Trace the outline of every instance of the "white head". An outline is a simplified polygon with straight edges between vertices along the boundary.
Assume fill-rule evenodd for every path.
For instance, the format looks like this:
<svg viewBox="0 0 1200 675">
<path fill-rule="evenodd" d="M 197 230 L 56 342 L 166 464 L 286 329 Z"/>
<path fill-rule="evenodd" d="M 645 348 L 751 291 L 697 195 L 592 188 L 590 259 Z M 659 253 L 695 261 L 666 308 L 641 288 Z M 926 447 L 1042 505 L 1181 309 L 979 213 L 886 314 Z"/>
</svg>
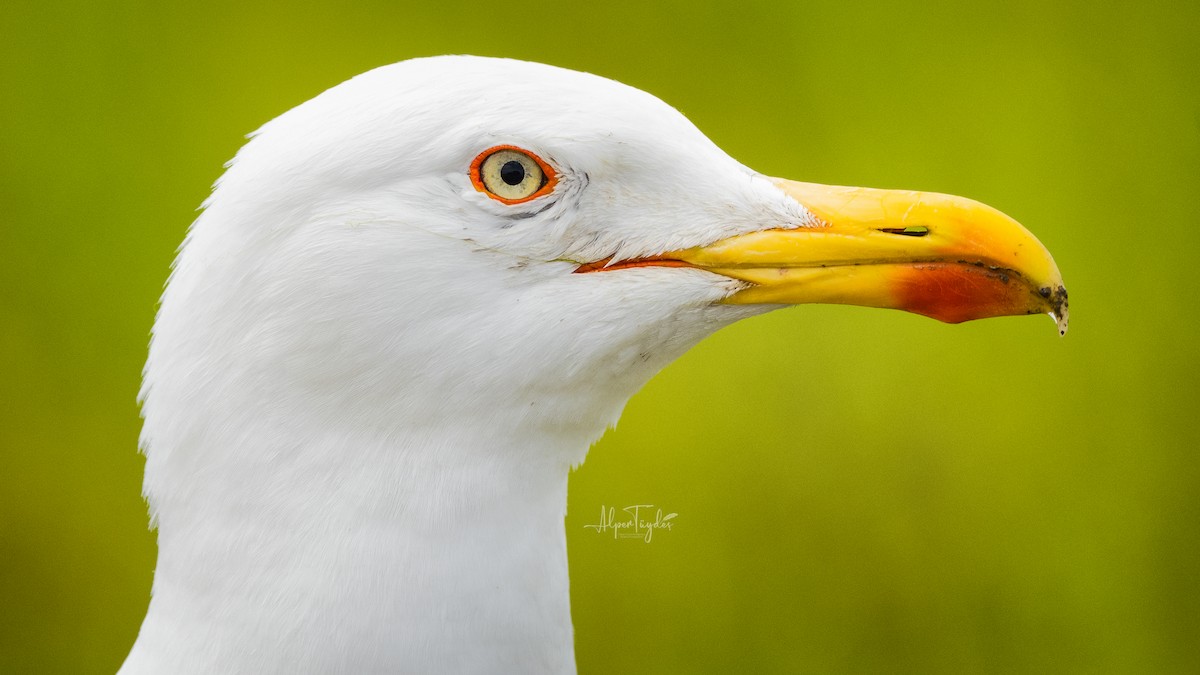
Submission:
<svg viewBox="0 0 1200 675">
<path fill-rule="evenodd" d="M 904 308 L 950 320 L 1066 308 L 1052 261 L 1011 261 L 1011 252 L 1035 239 L 1006 218 L 966 199 L 927 206 L 943 196 L 827 188 L 765 178 L 728 157 L 676 111 L 651 95 L 602 78 L 537 64 L 469 57 L 439 57 L 385 66 L 345 82 L 266 124 L 237 155 L 188 235 L 163 299 L 145 372 L 143 446 L 147 453 L 145 490 L 161 528 L 155 599 L 134 656 L 148 667 L 183 663 L 178 634 L 208 635 L 207 664 L 226 664 L 244 637 L 313 634 L 373 645 L 372 655 L 399 653 L 398 632 L 428 651 L 412 664 L 443 664 L 434 612 L 444 617 L 463 578 L 503 572 L 515 597 L 535 597 L 544 583 L 565 597 L 565 558 L 556 554 L 543 575 L 538 547 L 560 548 L 566 474 L 646 379 L 708 334 L 732 321 L 790 302 L 829 301 Z M 560 523 L 552 538 L 483 546 L 492 530 L 481 524 L 478 539 L 433 534 L 444 519 L 479 523 L 497 503 Z M 562 639 L 535 618 L 565 612 L 564 598 L 531 601 L 527 627 L 503 599 L 473 600 L 459 609 L 483 625 L 505 622 L 497 641 Z M 516 148 L 535 190 L 539 160 L 548 188 L 517 204 L 498 199 L 473 168 L 498 147 Z M 917 277 L 971 289 L 970 308 L 911 290 Z M 950 209 L 995 235 L 986 248 L 944 215 Z M 299 641 L 277 651 L 326 663 L 314 644 Z M 1009 276 L 979 272 L 963 260 L 1003 267 Z M 929 237 L 897 231 L 918 216 Z M 568 617 L 565 647 L 544 660 L 561 665 L 570 652 Z M 333 575 L 340 586 L 327 594 L 296 589 L 317 589 Z M 851 273 L 863 262 L 887 279 Z"/>
<path fill-rule="evenodd" d="M 451 423 L 469 416 L 488 426 L 514 424 L 587 429 L 565 458 L 578 463 L 587 444 L 616 418 L 624 401 L 655 372 L 713 330 L 766 307 L 715 304 L 746 283 L 695 269 L 650 266 L 610 273 L 573 274 L 582 263 L 652 256 L 770 227 L 791 229 L 816 222 L 807 210 L 764 177 L 739 164 L 706 139 L 685 117 L 649 94 L 603 78 L 533 63 L 469 57 L 444 57 L 403 62 L 366 73 L 326 92 L 265 125 L 236 156 L 189 235 L 162 303 L 146 375 L 145 444 L 150 452 L 148 492 L 155 501 L 154 471 L 170 449 L 155 446 L 171 425 L 213 421 L 176 420 L 167 406 L 224 411 L 231 418 L 247 413 L 247 394 L 283 416 L 324 417 L 383 429 L 415 419 Z M 527 149 L 553 167 L 558 179 L 553 192 L 524 204 L 504 204 L 475 187 L 468 172 L 473 160 L 489 148 L 507 145 Z"/>
</svg>

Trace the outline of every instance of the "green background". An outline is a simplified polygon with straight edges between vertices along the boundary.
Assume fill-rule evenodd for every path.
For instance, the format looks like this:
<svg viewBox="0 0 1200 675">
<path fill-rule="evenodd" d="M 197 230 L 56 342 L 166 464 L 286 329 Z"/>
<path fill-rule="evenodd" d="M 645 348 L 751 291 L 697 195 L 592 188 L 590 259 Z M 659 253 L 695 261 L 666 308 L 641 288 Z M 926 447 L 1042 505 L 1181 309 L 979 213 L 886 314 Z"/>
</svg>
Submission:
<svg viewBox="0 0 1200 675">
<path fill-rule="evenodd" d="M 950 326 L 902 313 L 842 307 L 797 307 L 731 327 L 711 338 L 652 380 L 571 480 L 569 536 L 578 662 L 583 673 L 756 672 L 864 673 L 1069 672 L 1200 672 L 1200 362 L 1196 314 L 1200 241 L 1200 5 L 1193 3 L 1013 2 L 907 4 L 824 2 L 648 3 L 423 2 L 313 3 L 9 2 L 0 5 L 0 634 L 0 673 L 112 673 L 131 646 L 147 603 L 156 549 L 141 497 L 135 395 L 156 301 L 176 247 L 224 162 L 261 123 L 360 71 L 413 56 L 455 52 L 514 56 L 594 72 L 646 89 L 679 108 L 730 154 L 763 173 L 820 182 L 934 190 L 972 196 L 1007 211 L 1036 233 L 1055 255 L 1072 294 L 1072 332 L 1059 340 L 1048 318 L 1013 318 Z M 585 529 L 602 507 L 652 503 L 677 514 L 675 529 L 646 542 L 612 539 Z"/>
</svg>

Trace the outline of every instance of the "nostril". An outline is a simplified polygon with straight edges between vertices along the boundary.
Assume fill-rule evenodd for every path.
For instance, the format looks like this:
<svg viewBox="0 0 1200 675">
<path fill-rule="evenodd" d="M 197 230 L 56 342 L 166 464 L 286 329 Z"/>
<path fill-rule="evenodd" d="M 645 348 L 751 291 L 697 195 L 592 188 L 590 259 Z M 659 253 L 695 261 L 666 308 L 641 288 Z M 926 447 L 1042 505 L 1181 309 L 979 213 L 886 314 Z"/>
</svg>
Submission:
<svg viewBox="0 0 1200 675">
<path fill-rule="evenodd" d="M 879 231 L 891 234 L 896 234 L 905 236 L 922 237 L 927 235 L 930 231 L 929 227 L 925 226 L 908 226 L 903 228 L 879 228 Z"/>
</svg>

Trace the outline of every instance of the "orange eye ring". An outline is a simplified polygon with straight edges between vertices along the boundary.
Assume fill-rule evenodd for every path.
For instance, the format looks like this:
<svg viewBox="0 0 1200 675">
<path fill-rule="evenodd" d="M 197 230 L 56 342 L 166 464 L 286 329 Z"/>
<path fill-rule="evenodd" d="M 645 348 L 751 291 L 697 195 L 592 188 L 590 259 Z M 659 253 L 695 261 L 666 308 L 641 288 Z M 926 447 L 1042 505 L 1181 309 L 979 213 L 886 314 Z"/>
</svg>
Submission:
<svg viewBox="0 0 1200 675">
<path fill-rule="evenodd" d="M 511 145 L 498 145 L 487 149 L 478 155 L 471 163 L 469 170 L 470 179 L 475 188 L 489 197 L 504 204 L 511 205 L 526 203 L 550 193 L 554 188 L 557 182 L 558 174 L 549 164 L 536 154 L 522 148 Z M 515 198 L 503 196 L 497 193 L 495 189 L 490 189 L 484 175 L 485 162 L 496 154 L 501 152 L 522 156 L 532 161 L 542 173 L 542 181 L 539 187 L 529 194 Z"/>
</svg>

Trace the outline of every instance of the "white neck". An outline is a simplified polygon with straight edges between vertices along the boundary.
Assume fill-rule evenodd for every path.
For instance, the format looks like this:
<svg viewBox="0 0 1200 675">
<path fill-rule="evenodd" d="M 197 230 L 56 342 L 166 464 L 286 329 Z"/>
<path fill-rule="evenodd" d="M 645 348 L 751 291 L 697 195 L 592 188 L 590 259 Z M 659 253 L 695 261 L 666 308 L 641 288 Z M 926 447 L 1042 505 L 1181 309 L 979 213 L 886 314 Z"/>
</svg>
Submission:
<svg viewBox="0 0 1200 675">
<path fill-rule="evenodd" d="M 512 439 L 445 436 L 436 439 L 409 435 L 371 442 L 352 436 L 326 437 L 323 443 L 297 449 L 267 435 L 247 441 L 263 443 L 241 466 L 222 466 L 223 475 L 204 477 L 213 499 L 192 500 L 202 507 L 163 514 L 153 600 L 141 633 L 122 673 L 469 672 L 561 673 L 574 671 L 564 527 L 568 467 L 564 461 L 488 462 L 487 456 L 560 457 L 555 448 L 504 447 Z M 282 452 L 299 454 L 286 474 L 269 473 L 274 467 L 260 458 Z M 298 483 L 308 487 L 302 495 L 288 488 Z M 326 475 L 319 482 L 295 474 Z"/>
</svg>

